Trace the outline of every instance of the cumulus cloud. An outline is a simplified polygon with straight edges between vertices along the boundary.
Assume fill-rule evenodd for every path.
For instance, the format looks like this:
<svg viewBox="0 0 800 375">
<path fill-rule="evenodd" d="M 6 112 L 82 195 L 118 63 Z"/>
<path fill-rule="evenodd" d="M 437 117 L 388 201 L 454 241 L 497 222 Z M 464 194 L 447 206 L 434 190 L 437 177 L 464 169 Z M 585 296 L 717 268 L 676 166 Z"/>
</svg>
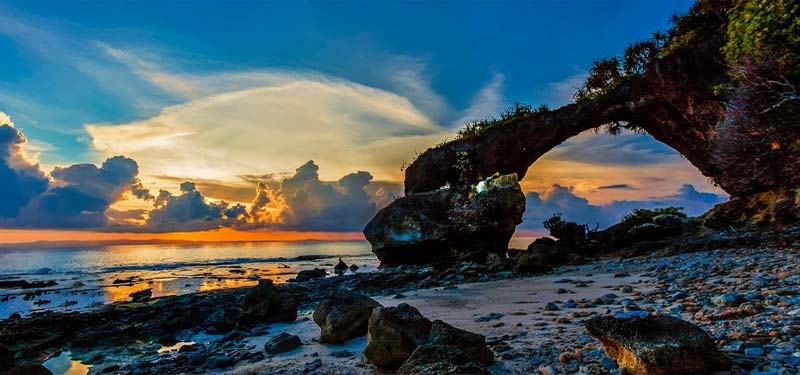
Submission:
<svg viewBox="0 0 800 375">
<path fill-rule="evenodd" d="M 20 209 L 29 203 L 32 199 L 46 190 L 49 185 L 49 180 L 34 161 L 25 154 L 23 147 L 27 141 L 21 131 L 15 128 L 9 117 L 4 113 L 0 111 L 0 223 L 5 223 L 13 220 L 18 214 Z"/>
<path fill-rule="evenodd" d="M 14 127 L 8 116 L 0 112 L 0 143 L 0 225 L 17 227 L 66 228 L 90 228 L 101 227 L 107 223 L 106 210 L 127 192 L 138 198 L 148 200 L 153 198 L 138 178 L 138 164 L 131 159 L 120 156 L 109 158 L 99 167 L 92 164 L 78 164 L 66 167 L 57 167 L 47 176 L 32 158 L 27 155 L 24 149 L 26 139 L 23 133 Z"/>
<path fill-rule="evenodd" d="M 572 188 L 559 185 L 553 185 L 551 190 L 545 194 L 534 192 L 526 193 L 526 210 L 523 217 L 523 222 L 520 226 L 521 229 L 539 229 L 543 227 L 542 222 L 557 213 L 561 213 L 567 220 L 588 224 L 593 227 L 596 223 L 602 228 L 615 224 L 626 214 L 638 208 L 655 208 L 671 206 L 683 207 L 685 212 L 689 215 L 694 216 L 702 214 L 718 203 L 722 203 L 727 198 L 713 193 L 697 191 L 692 184 L 684 184 L 676 193 L 663 197 L 656 197 L 646 200 L 618 200 L 602 205 L 593 205 L 585 198 L 575 195 Z"/>
<path fill-rule="evenodd" d="M 157 207 L 150 211 L 144 227 L 132 229 L 156 232 L 187 231 L 193 231 L 214 229 L 225 226 L 233 226 L 245 219 L 246 210 L 243 205 L 237 204 L 231 205 L 226 202 L 209 202 L 196 188 L 195 184 L 189 180 L 180 184 L 180 195 L 173 196 L 169 192 L 162 190 L 156 198 L 155 203 Z"/>
<path fill-rule="evenodd" d="M 95 228 L 104 226 L 107 222 L 106 211 L 115 202 L 121 199 L 124 193 L 129 192 L 140 198 L 151 199 L 150 193 L 143 189 L 138 178 L 138 164 L 133 160 L 119 155 L 108 159 L 99 167 L 92 164 L 77 164 L 64 168 L 56 167 L 49 175 L 54 179 L 49 189 L 31 200 L 27 205 L 20 210 L 16 221 L 18 226 L 57 228 Z"/>
</svg>

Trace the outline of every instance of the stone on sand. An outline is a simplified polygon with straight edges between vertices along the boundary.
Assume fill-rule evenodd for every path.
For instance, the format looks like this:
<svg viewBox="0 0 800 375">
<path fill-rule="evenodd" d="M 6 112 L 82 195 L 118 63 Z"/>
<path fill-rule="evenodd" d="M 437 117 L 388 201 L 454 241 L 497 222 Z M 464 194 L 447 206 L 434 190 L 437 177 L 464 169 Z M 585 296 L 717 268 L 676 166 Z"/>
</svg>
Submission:
<svg viewBox="0 0 800 375">
<path fill-rule="evenodd" d="M 320 302 L 313 315 L 313 320 L 321 328 L 320 343 L 340 344 L 354 338 L 366 335 L 370 317 L 374 309 L 381 306 L 378 302 L 366 296 L 357 293 L 344 290 L 334 290 L 325 296 Z"/>
<path fill-rule="evenodd" d="M 586 320 L 586 329 L 591 335 L 600 340 L 608 356 L 616 360 L 620 367 L 635 375 L 709 374 L 718 371 L 730 370 L 732 363 L 725 355 L 720 352 L 706 332 L 694 325 L 679 319 L 667 316 L 656 316 L 621 318 L 605 316 Z"/>
</svg>

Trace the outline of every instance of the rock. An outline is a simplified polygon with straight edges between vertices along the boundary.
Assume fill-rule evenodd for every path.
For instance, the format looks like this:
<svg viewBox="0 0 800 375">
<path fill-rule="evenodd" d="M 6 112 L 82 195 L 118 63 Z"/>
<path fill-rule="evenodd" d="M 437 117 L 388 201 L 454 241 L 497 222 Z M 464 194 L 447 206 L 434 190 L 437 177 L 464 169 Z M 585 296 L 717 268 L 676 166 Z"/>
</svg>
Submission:
<svg viewBox="0 0 800 375">
<path fill-rule="evenodd" d="M 432 322 L 430 333 L 428 339 L 428 344 L 435 345 L 453 346 L 463 351 L 468 361 L 476 361 L 485 364 L 490 364 L 495 360 L 492 352 L 486 345 L 485 336 L 456 328 L 440 320 L 436 320 Z"/>
<path fill-rule="evenodd" d="M 661 214 L 653 217 L 653 223 L 663 228 L 668 234 L 672 235 L 677 234 L 681 232 L 684 225 L 684 218 L 680 216 L 671 214 Z"/>
<path fill-rule="evenodd" d="M 431 374 L 448 375 L 452 374 L 469 375 L 486 375 L 490 374 L 487 368 L 479 363 L 469 361 L 469 360 L 463 351 L 454 346 L 426 344 L 418 347 L 397 371 L 396 375 L 426 375 Z"/>
<path fill-rule="evenodd" d="M 204 321 L 203 325 L 209 333 L 215 334 L 220 333 L 228 332 L 235 327 L 235 323 L 228 318 L 225 311 L 222 309 L 217 309 Z"/>
<path fill-rule="evenodd" d="M 729 292 L 712 298 L 712 302 L 719 307 L 737 307 L 746 301 L 743 295 L 733 292 Z"/>
<path fill-rule="evenodd" d="M 338 350 L 330 353 L 331 358 L 332 357 L 339 358 L 347 358 L 354 357 L 353 353 L 347 350 Z"/>
<path fill-rule="evenodd" d="M 477 322 L 486 322 L 500 319 L 505 315 L 501 313 L 489 313 L 489 314 L 475 318 L 474 321 Z"/>
<path fill-rule="evenodd" d="M 297 316 L 297 304 L 291 294 L 286 292 L 279 292 L 270 279 L 259 280 L 258 285 L 250 289 L 243 302 L 243 313 L 238 319 L 246 323 L 266 323 L 280 321 L 290 322 L 295 320 Z"/>
<path fill-rule="evenodd" d="M 403 303 L 395 307 L 379 307 L 375 308 L 369 320 L 366 346 L 364 350 L 364 354 L 368 361 L 379 367 L 396 367 L 402 364 L 412 353 L 416 347 L 423 344 L 427 341 L 431 328 L 431 322 L 420 314 L 418 310 L 407 304 Z"/>
<path fill-rule="evenodd" d="M 21 366 L 12 368 L 7 371 L 2 373 L 2 375 L 53 375 L 53 373 L 42 365 L 28 365 L 26 366 Z"/>
<path fill-rule="evenodd" d="M 381 305 L 369 297 L 353 292 L 342 290 L 334 290 L 325 296 L 320 302 L 313 315 L 314 322 L 321 328 L 320 343 L 340 344 L 354 338 L 367 335 L 368 323 L 373 310 Z"/>
<path fill-rule="evenodd" d="M 148 288 L 148 289 L 143 290 L 132 293 L 129 294 L 129 296 L 133 302 L 144 302 L 150 299 L 152 295 L 152 289 Z"/>
<path fill-rule="evenodd" d="M 289 334 L 285 332 L 282 332 L 270 338 L 265 344 L 264 350 L 270 354 L 278 354 L 286 352 L 301 346 L 302 342 L 298 336 Z"/>
<path fill-rule="evenodd" d="M 327 273 L 324 269 L 315 268 L 312 270 L 305 270 L 298 272 L 297 276 L 293 279 L 289 279 L 289 281 L 296 282 L 305 282 L 313 279 L 325 277 Z"/>
<path fill-rule="evenodd" d="M 510 239 L 521 220 L 525 205 L 525 198 L 515 174 L 510 174 L 484 180 L 472 188 L 450 187 L 419 194 L 410 195 L 397 199 L 377 213 L 363 231 L 372 246 L 372 250 L 383 264 L 423 264 L 451 258 L 458 258 L 476 255 L 477 260 L 483 260 L 487 252 L 505 253 Z"/>
<path fill-rule="evenodd" d="M 335 267 L 334 268 L 335 273 L 339 274 L 343 274 L 344 273 L 348 270 L 348 266 L 342 260 L 340 256 L 339 261 Z"/>
<path fill-rule="evenodd" d="M 628 232 L 632 240 L 636 242 L 645 241 L 654 241 L 660 239 L 664 237 L 668 234 L 663 227 L 653 223 L 643 223 L 645 224 L 638 225 L 631 228 Z"/>
<path fill-rule="evenodd" d="M 505 254 L 500 254 L 492 252 L 486 255 L 485 263 L 488 270 L 495 272 L 506 268 L 507 260 L 505 257 Z"/>
<path fill-rule="evenodd" d="M 353 264 L 349 266 L 349 268 L 351 272 L 355 273 L 359 268 L 357 265 Z"/>
<path fill-rule="evenodd" d="M 13 368 L 15 365 L 15 356 L 14 352 L 7 347 L 0 344 L 0 372 Z"/>
<path fill-rule="evenodd" d="M 732 362 L 716 348 L 713 340 L 701 329 L 685 321 L 667 316 L 649 316 L 644 318 L 636 317 L 622 319 L 606 316 L 591 319 L 585 322 L 587 331 L 602 343 L 608 356 L 614 359 L 620 367 L 635 375 L 708 374 L 718 371 L 730 370 Z"/>
<path fill-rule="evenodd" d="M 527 251 L 521 253 L 515 258 L 516 262 L 515 268 L 517 272 L 524 273 L 534 273 L 547 272 L 552 269 L 552 263 L 556 257 L 555 253 L 556 251 L 555 247 L 534 243 L 529 246 Z"/>
</svg>

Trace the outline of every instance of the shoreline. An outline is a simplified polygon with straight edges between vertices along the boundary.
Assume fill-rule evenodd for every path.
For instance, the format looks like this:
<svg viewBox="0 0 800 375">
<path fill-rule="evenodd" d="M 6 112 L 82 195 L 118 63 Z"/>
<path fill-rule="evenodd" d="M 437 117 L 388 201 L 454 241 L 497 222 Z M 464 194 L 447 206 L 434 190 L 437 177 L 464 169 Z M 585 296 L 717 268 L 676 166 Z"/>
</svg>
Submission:
<svg viewBox="0 0 800 375">
<path fill-rule="evenodd" d="M 452 272 L 429 267 L 407 267 L 279 285 L 279 289 L 294 294 L 299 302 L 298 319 L 292 323 L 267 323 L 213 335 L 197 324 L 180 325 L 170 320 L 188 314 L 211 314 L 222 306 L 234 306 L 247 288 L 218 290 L 205 293 L 153 299 L 146 303 L 117 303 L 89 313 L 46 313 L 14 322 L 0 322 L 0 343 L 14 347 L 19 359 L 32 364 L 40 363 L 62 350 L 70 350 L 72 357 L 92 366 L 90 374 L 109 368 L 119 373 L 133 373 L 149 367 L 165 373 L 190 372 L 238 374 L 268 370 L 294 372 L 309 370 L 320 372 L 381 373 L 363 359 L 364 336 L 340 346 L 318 344 L 319 329 L 309 317 L 316 302 L 326 290 L 342 287 L 368 294 L 387 307 L 404 302 L 418 308 L 426 317 L 443 320 L 459 328 L 485 335 L 498 360 L 489 370 L 499 374 L 534 373 L 548 366 L 559 372 L 614 373 L 602 367 L 604 355 L 599 342 L 587 335 L 581 323 L 590 317 L 639 310 L 675 315 L 702 327 L 718 341 L 718 347 L 744 367 L 764 367 L 778 355 L 785 359 L 781 364 L 800 371 L 800 276 L 798 268 L 800 254 L 795 247 L 719 249 L 669 256 L 643 256 L 631 258 L 605 258 L 577 265 L 558 266 L 551 274 L 521 275 L 508 272 L 484 273 L 474 279 L 458 278 L 471 272 L 468 264 Z M 263 353 L 263 341 L 282 331 L 299 335 L 304 346 L 273 357 Z M 741 311 L 740 307 L 718 306 L 711 299 L 727 293 L 739 293 L 758 307 L 753 314 Z M 785 327 L 778 344 L 763 340 L 772 331 L 748 328 L 754 324 L 764 327 Z M 108 324 L 45 333 L 46 327 L 79 325 L 97 319 Z M 156 352 L 171 341 L 196 343 L 166 355 Z M 440 272 L 436 287 L 418 288 L 426 280 L 419 275 Z M 15 335 L 23 332 L 44 337 L 15 346 Z M 758 343 L 764 350 L 761 356 L 744 356 L 744 346 Z M 579 351 L 581 361 L 558 362 L 559 354 Z M 114 329 L 118 337 L 97 346 L 96 341 Z M 492 314 L 503 314 L 485 321 L 474 321 Z M 132 324 L 140 328 L 130 332 L 123 328 Z M 153 319 L 161 319 L 163 324 L 154 324 Z M 777 350 L 790 351 L 786 356 Z"/>
</svg>

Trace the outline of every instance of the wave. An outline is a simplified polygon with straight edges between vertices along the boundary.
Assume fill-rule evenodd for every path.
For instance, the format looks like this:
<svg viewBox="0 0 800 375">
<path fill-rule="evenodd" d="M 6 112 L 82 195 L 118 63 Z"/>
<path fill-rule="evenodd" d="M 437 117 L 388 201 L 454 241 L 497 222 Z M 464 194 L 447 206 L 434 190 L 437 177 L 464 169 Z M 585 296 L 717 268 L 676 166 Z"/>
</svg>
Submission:
<svg viewBox="0 0 800 375">
<path fill-rule="evenodd" d="M 144 271 L 160 271 L 192 267 L 215 266 L 228 266 L 252 263 L 286 263 L 310 261 L 334 258 L 340 257 L 337 255 L 300 255 L 302 256 L 290 257 L 254 258 L 238 258 L 190 262 L 178 262 L 159 264 L 135 265 L 137 264 L 105 267 L 100 268 L 100 272 Z"/>
</svg>

